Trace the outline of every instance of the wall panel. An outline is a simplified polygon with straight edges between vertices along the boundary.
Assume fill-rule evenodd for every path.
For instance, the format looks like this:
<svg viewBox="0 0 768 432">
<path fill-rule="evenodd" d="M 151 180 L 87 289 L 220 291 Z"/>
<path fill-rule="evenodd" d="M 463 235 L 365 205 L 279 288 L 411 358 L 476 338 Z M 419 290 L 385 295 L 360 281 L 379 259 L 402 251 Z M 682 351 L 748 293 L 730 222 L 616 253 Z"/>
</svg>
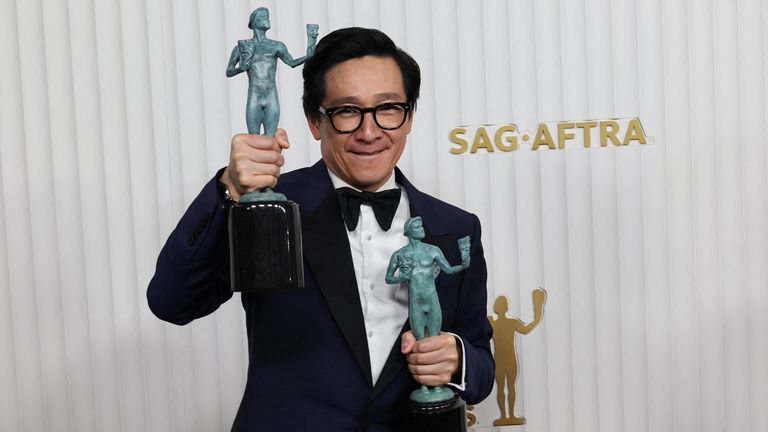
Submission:
<svg viewBox="0 0 768 432">
<path fill-rule="evenodd" d="M 648 394 L 646 385 L 647 375 L 647 337 L 645 325 L 645 300 L 643 265 L 643 249 L 642 204 L 641 147 L 617 149 L 615 164 L 616 176 L 618 249 L 616 267 L 618 274 L 620 326 L 622 374 L 623 430 L 637 432 L 648 430 Z M 611 2 L 612 22 L 611 28 L 613 73 L 618 79 L 614 80 L 613 90 L 614 116 L 620 117 L 637 115 L 639 107 L 638 47 L 637 38 L 637 1 L 615 1 Z"/>
<path fill-rule="evenodd" d="M 768 427 L 768 413 L 760 407 L 760 401 L 768 399 L 768 373 L 757 366 L 768 359 L 768 297 L 766 268 L 762 264 L 768 260 L 768 234 L 766 230 L 768 177 L 766 147 L 766 101 L 766 74 L 768 70 L 766 63 L 768 27 L 768 8 L 764 2 L 756 1 L 737 2 L 742 31 L 739 44 L 741 83 L 739 93 L 742 98 L 742 127 L 743 157 L 745 178 L 749 179 L 744 186 L 745 217 L 743 235 L 745 259 L 744 273 L 747 326 L 748 365 L 747 380 L 748 393 L 741 398 L 748 400 L 749 430 L 756 431 Z"/>
<path fill-rule="evenodd" d="M 70 205 L 81 208 L 80 228 L 83 233 L 83 249 L 85 280 L 84 285 L 88 311 L 87 318 L 90 338 L 94 403 L 95 430 L 121 430 L 120 400 L 117 367 L 117 354 L 114 343 L 116 335 L 115 330 L 111 272 L 108 253 L 110 241 L 106 200 L 107 195 L 101 111 L 100 83 L 95 22 L 96 18 L 93 2 L 79 1 L 69 3 L 69 23 L 72 58 L 73 97 L 78 165 L 80 200 Z M 75 230 L 79 227 L 67 227 Z"/>
<path fill-rule="evenodd" d="M 0 55 L 13 61 L 0 62 L 0 87 L 4 96 L 0 101 L 0 183 L 2 187 L 2 232 L 3 246 L 1 250 L 3 261 L 0 265 L 3 286 L 1 292 L 3 305 L 2 360 L 2 380 L 7 390 L 0 401 L 5 427 L 19 429 L 24 423 L 23 414 L 26 409 L 42 406 L 42 400 L 36 395 L 41 385 L 28 368 L 38 362 L 39 352 L 36 348 L 36 335 L 18 319 L 24 312 L 35 313 L 22 296 L 30 290 L 32 273 L 25 271 L 10 271 L 15 268 L 27 268 L 31 254 L 26 241 L 29 235 L 28 218 L 29 206 L 27 200 L 26 181 L 20 186 L 15 179 L 24 177 L 24 135 L 23 130 L 24 114 L 20 109 L 22 97 L 19 57 L 17 10 L 14 2 L 6 0 L 2 4 L 4 13 L 0 15 L 0 31 L 3 36 L 0 40 Z M 13 209 L 5 203 L 19 199 L 19 205 Z M 22 291 L 11 290 L 11 286 L 22 287 Z M 25 364 L 19 364 L 18 359 L 26 359 Z"/>
<path fill-rule="evenodd" d="M 744 270 L 744 284 L 742 300 L 743 318 L 740 324 L 750 329 L 743 337 L 743 344 L 739 384 L 743 387 L 738 399 L 744 404 L 740 411 L 744 416 L 742 426 L 756 430 L 767 425 L 766 416 L 754 401 L 765 394 L 768 382 L 764 373 L 757 371 L 754 365 L 765 358 L 768 345 L 765 337 L 767 328 L 764 312 L 768 306 L 768 301 L 759 287 L 766 274 L 765 267 L 758 264 L 766 259 L 766 227 L 764 223 L 766 216 L 766 146 L 760 145 L 761 139 L 765 141 L 764 129 L 765 103 L 761 98 L 765 91 L 765 82 L 760 78 L 765 76 L 765 65 L 755 53 L 765 52 L 765 46 L 760 37 L 766 30 L 765 21 L 761 19 L 761 2 L 738 2 L 738 19 L 741 24 L 739 46 L 741 112 L 745 113 L 741 124 L 744 145 L 742 149 L 745 181 L 743 194 L 745 219 L 742 238 L 745 257 Z"/>
</svg>

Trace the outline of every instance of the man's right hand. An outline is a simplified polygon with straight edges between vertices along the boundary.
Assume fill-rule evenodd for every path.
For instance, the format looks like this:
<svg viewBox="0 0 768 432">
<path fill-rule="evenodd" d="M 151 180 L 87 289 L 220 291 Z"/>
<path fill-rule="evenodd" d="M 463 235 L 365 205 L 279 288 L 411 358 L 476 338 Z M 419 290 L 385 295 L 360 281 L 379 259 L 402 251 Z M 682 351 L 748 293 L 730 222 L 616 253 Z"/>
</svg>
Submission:
<svg viewBox="0 0 768 432">
<path fill-rule="evenodd" d="M 232 138 L 231 143 L 230 161 L 220 180 L 226 185 L 232 198 L 236 200 L 246 193 L 266 187 L 274 187 L 280 174 L 280 170 L 284 163 L 282 151 L 290 146 L 285 130 L 278 128 L 274 137 L 264 135 L 238 134 Z"/>
</svg>

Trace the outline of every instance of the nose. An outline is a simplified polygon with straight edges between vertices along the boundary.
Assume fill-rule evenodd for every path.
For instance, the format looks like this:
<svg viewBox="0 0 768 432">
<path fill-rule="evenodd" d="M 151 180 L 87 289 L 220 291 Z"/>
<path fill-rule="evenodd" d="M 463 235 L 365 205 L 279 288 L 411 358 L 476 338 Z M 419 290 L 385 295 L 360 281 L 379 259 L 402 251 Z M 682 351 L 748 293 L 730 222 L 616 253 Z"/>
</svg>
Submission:
<svg viewBox="0 0 768 432">
<path fill-rule="evenodd" d="M 370 141 L 375 139 L 384 131 L 376 124 L 373 112 L 367 112 L 363 114 L 362 123 L 357 131 L 358 138 L 365 141 Z"/>
</svg>

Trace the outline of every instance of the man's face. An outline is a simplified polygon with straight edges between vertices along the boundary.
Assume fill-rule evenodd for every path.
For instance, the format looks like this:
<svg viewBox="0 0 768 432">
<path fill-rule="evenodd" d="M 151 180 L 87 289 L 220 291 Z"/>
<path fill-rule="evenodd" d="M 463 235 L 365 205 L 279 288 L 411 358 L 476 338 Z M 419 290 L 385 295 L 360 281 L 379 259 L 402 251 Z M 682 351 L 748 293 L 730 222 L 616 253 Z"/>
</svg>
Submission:
<svg viewBox="0 0 768 432">
<path fill-rule="evenodd" d="M 351 185 L 362 190 L 375 191 L 387 181 L 402 153 L 412 124 L 412 111 L 400 128 L 393 130 L 383 130 L 377 126 L 371 113 L 365 113 L 361 126 L 355 132 L 344 134 L 338 133 L 333 127 L 328 117 L 322 113 L 316 118 L 312 116 L 308 117 L 308 123 L 314 138 L 321 140 L 321 153 L 326 164 L 333 173 Z M 386 102 L 407 102 L 401 72 L 394 59 L 387 57 L 365 56 L 340 63 L 329 70 L 325 76 L 326 94 L 321 106 L 328 108 L 344 105 L 352 105 L 362 108 L 373 107 Z"/>
</svg>

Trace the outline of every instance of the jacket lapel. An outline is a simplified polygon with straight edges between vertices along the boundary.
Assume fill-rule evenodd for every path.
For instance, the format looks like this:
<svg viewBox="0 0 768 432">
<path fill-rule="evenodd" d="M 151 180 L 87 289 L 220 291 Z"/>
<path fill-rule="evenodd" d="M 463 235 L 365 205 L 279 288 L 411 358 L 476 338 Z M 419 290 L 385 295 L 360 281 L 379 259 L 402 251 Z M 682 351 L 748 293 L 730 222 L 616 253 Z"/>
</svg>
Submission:
<svg viewBox="0 0 768 432">
<path fill-rule="evenodd" d="M 393 346 L 380 375 L 368 399 L 370 403 L 377 398 L 387 387 L 395 377 L 399 374 L 401 370 L 406 364 L 405 356 L 401 353 L 400 346 L 400 337 L 398 337 Z M 410 323 L 407 319 L 401 331 L 400 336 L 411 328 Z"/>
<path fill-rule="evenodd" d="M 324 164 L 318 163 L 312 167 L 301 195 L 307 198 L 300 206 L 303 230 L 304 255 L 320 290 L 324 297 L 342 333 L 368 381 L 372 385 L 370 362 L 360 299 L 345 226 L 339 210 L 338 202 Z"/>
</svg>

